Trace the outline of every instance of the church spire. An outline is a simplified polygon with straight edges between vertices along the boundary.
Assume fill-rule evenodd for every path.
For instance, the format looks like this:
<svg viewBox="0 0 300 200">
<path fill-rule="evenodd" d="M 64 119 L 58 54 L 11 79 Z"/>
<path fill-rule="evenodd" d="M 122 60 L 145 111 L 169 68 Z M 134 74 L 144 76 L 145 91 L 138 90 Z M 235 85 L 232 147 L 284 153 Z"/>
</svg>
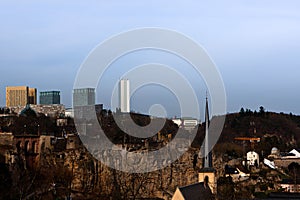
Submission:
<svg viewBox="0 0 300 200">
<path fill-rule="evenodd" d="M 205 115 L 205 133 L 204 156 L 205 156 L 203 160 L 203 167 L 206 168 L 212 167 L 212 153 L 208 150 L 210 150 L 209 147 L 209 110 L 208 101 L 207 92 L 206 94 L 206 98 Z"/>
</svg>

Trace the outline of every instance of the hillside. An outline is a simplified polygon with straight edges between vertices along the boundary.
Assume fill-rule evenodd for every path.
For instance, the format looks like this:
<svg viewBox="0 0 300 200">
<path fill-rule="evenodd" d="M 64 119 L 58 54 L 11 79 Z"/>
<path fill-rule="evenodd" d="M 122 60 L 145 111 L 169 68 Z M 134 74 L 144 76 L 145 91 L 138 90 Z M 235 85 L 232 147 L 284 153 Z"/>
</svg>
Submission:
<svg viewBox="0 0 300 200">
<path fill-rule="evenodd" d="M 240 156 L 243 152 L 251 149 L 250 142 L 237 141 L 233 138 L 240 137 L 257 137 L 261 138 L 261 142 L 254 144 L 255 151 L 262 155 L 262 156 L 270 154 L 272 147 L 276 147 L 283 152 L 289 151 L 293 148 L 300 147 L 300 116 L 289 114 L 269 112 L 252 112 L 247 109 L 247 112 L 228 114 L 225 121 L 224 128 L 217 144 L 214 149 L 218 153 L 223 153 L 225 152 L 235 157 Z M 195 146 L 199 145 L 199 141 L 202 142 L 204 134 L 204 127 L 202 124 L 198 130 L 198 134 L 193 144 Z"/>
</svg>

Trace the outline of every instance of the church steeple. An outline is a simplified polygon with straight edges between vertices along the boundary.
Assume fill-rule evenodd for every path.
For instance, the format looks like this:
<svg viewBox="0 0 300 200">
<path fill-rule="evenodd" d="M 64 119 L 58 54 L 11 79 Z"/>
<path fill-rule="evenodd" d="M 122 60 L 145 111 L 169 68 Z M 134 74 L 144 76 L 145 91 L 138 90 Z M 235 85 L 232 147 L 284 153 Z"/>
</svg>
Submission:
<svg viewBox="0 0 300 200">
<path fill-rule="evenodd" d="M 213 167 L 212 162 L 212 152 L 210 151 L 212 147 L 210 145 L 210 140 L 209 135 L 210 137 L 209 130 L 210 122 L 209 117 L 209 113 L 208 98 L 206 94 L 205 116 L 205 134 L 203 162 L 203 168 L 200 169 L 199 174 L 199 182 L 207 182 L 206 178 L 207 179 L 208 177 L 208 184 L 214 195 L 216 192 L 217 184 L 216 175 L 216 171 Z"/>
<path fill-rule="evenodd" d="M 205 115 L 205 136 L 204 153 L 203 166 L 204 168 L 208 168 L 212 167 L 212 153 L 208 150 L 210 150 L 209 145 L 209 113 L 208 98 L 206 93 L 206 98 Z"/>
</svg>

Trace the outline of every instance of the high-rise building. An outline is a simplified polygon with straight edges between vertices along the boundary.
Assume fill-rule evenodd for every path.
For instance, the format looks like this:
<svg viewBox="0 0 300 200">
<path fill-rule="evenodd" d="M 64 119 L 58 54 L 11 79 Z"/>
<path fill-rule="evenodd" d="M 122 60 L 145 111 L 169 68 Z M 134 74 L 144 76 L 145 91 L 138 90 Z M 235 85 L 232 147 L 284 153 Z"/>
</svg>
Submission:
<svg viewBox="0 0 300 200">
<path fill-rule="evenodd" d="M 28 92 L 29 90 L 28 97 L 28 104 L 37 104 L 37 89 L 35 88 L 29 88 Z"/>
<path fill-rule="evenodd" d="M 91 105 L 95 105 L 95 89 L 93 88 L 82 88 L 78 89 L 74 89 L 73 92 L 73 107 L 78 106 L 84 106 Z"/>
<path fill-rule="evenodd" d="M 119 95 L 120 111 L 125 113 L 129 113 L 130 111 L 130 87 L 129 80 L 127 79 L 121 79 L 119 85 Z"/>
<path fill-rule="evenodd" d="M 42 91 L 44 92 L 40 92 L 40 96 L 39 101 L 40 99 L 40 104 L 46 104 L 44 105 L 51 104 L 60 104 L 60 91 Z"/>
<path fill-rule="evenodd" d="M 6 106 L 8 107 L 21 106 L 25 106 L 28 104 L 36 104 L 36 88 L 30 88 L 26 86 L 9 86 L 7 87 L 6 88 Z"/>
</svg>

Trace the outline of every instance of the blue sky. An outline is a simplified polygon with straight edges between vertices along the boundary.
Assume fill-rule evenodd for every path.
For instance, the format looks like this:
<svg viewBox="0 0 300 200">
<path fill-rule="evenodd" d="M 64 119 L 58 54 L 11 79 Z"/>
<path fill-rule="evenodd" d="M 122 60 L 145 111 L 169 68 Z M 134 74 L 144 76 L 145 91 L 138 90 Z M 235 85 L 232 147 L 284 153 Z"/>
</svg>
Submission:
<svg viewBox="0 0 300 200">
<path fill-rule="evenodd" d="M 76 74 L 82 62 L 93 48 L 101 42 L 111 36 L 127 30 L 143 27 L 157 27 L 166 28 L 178 31 L 190 37 L 204 47 L 219 69 L 224 81 L 228 102 L 228 112 L 238 111 L 242 106 L 256 110 L 262 104 L 267 110 L 274 111 L 300 114 L 300 96 L 299 92 L 300 80 L 300 2 L 296 0 L 271 0 L 235 1 L 231 0 L 217 1 L 150 1 L 131 0 L 125 1 L 25 1 L 1 0 L 0 5 L 0 72 L 1 76 L 0 87 L 0 105 L 5 105 L 5 85 L 26 85 L 38 88 L 38 91 L 51 90 L 61 90 L 63 103 L 71 107 L 71 93 Z M 136 94 L 136 98 L 133 102 L 137 110 L 142 109 L 143 95 Z M 97 99 L 107 106 L 108 102 L 99 90 Z M 205 99 L 205 88 L 198 95 L 199 99 Z"/>
</svg>

